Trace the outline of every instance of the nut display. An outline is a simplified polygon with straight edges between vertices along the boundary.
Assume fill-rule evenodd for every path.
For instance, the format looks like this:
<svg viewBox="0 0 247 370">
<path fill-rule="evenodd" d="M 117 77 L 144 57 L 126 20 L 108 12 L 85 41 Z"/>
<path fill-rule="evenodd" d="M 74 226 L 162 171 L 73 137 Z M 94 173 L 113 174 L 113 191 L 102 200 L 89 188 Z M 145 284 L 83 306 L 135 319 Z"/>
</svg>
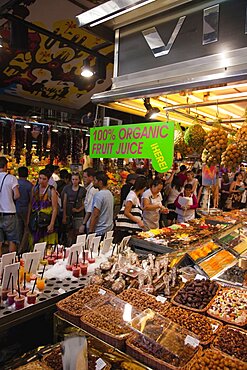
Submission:
<svg viewBox="0 0 247 370">
<path fill-rule="evenodd" d="M 27 364 L 19 367 L 15 369 L 18 370 L 52 370 L 52 368 L 46 365 L 40 361 L 36 360 L 38 361 L 34 361 Z"/>
<path fill-rule="evenodd" d="M 206 135 L 206 131 L 203 129 L 201 125 L 197 123 L 187 128 L 184 135 L 184 139 L 185 143 L 195 151 L 198 153 L 201 153 L 203 149 L 204 140 Z"/>
<path fill-rule="evenodd" d="M 247 123 L 246 121 L 238 131 L 237 130 L 236 137 L 236 141 L 240 150 L 242 151 L 244 158 L 242 159 L 246 159 L 247 157 Z"/>
<path fill-rule="evenodd" d="M 208 310 L 208 313 L 213 316 L 227 322 L 238 325 L 245 325 L 247 322 L 247 291 L 239 289 L 231 288 L 225 288 L 220 290 L 216 297 L 215 297 Z"/>
<path fill-rule="evenodd" d="M 222 351 L 243 361 L 247 361 L 247 345 L 246 347 L 247 339 L 247 332 L 245 331 L 229 327 L 230 326 L 225 326 L 221 331 L 217 337 L 215 339 L 213 345 L 218 349 Z"/>
<path fill-rule="evenodd" d="M 225 150 L 227 146 L 227 135 L 226 131 L 219 126 L 220 127 L 216 127 L 208 133 L 207 134 L 205 138 L 205 149 L 203 150 L 202 157 L 202 161 L 208 165 L 209 166 L 219 164 L 221 159 L 221 155 Z"/>
<path fill-rule="evenodd" d="M 174 301 L 179 304 L 186 306 L 189 308 L 202 310 L 206 307 L 217 292 L 218 286 L 216 283 L 209 280 L 193 280 L 195 281 L 190 281 L 185 284 L 184 287 L 179 290 L 174 298 Z"/>
<path fill-rule="evenodd" d="M 165 313 L 165 317 L 192 332 L 199 338 L 200 342 L 207 342 L 211 339 L 213 339 L 213 335 L 217 329 L 217 322 L 213 321 L 209 318 L 198 313 L 192 313 L 189 311 L 180 307 L 172 306 L 167 309 Z"/>
<path fill-rule="evenodd" d="M 123 291 L 118 297 L 123 300 L 129 303 L 139 310 L 142 311 L 148 308 L 149 308 L 161 314 L 162 315 L 164 315 L 168 305 L 169 304 L 158 302 L 155 297 L 143 292 L 136 289 L 130 288 L 130 289 Z"/>
<path fill-rule="evenodd" d="M 119 312 L 117 308 L 108 303 L 103 305 L 92 310 L 85 310 L 81 318 L 83 322 L 90 324 L 111 334 L 118 336 L 130 332 L 130 328 L 124 323 L 121 312 Z"/>
<path fill-rule="evenodd" d="M 240 361 L 235 359 L 231 359 L 231 358 L 218 351 L 208 349 L 204 351 L 200 354 L 201 355 L 195 357 L 193 363 L 189 368 L 189 370 L 215 370 L 213 369 L 222 370 L 227 370 L 225 369 L 232 370 L 245 370 L 247 369 L 247 365 Z"/>
<path fill-rule="evenodd" d="M 97 285 L 89 285 L 89 286 L 83 289 L 82 289 L 61 301 L 57 304 L 59 309 L 68 312 L 72 315 L 81 316 L 84 311 L 84 305 L 97 297 L 98 295 L 99 300 L 103 302 L 105 301 L 104 296 L 99 294 L 101 287 Z"/>
</svg>

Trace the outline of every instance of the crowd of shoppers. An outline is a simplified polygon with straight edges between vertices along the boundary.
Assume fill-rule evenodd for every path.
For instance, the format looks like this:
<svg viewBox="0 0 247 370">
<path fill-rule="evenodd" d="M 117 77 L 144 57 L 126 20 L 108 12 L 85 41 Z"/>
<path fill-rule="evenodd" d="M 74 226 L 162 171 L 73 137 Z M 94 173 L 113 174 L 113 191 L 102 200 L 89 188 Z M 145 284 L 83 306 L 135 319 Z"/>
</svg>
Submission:
<svg viewBox="0 0 247 370">
<path fill-rule="evenodd" d="M 59 170 L 59 166 L 48 165 L 39 172 L 39 176 L 34 187 L 27 179 L 29 170 L 25 167 L 18 168 L 18 179 L 7 172 L 7 161 L 5 157 L 0 157 L 0 257 L 2 253 L 2 243 L 8 244 L 9 251 L 17 251 L 21 253 L 32 249 L 34 243 L 45 241 L 51 245 L 59 243 L 68 246 L 74 243 L 78 234 L 95 233 L 103 239 L 106 233 L 114 229 L 114 242 L 119 244 L 125 236 L 132 235 L 143 230 L 157 229 L 161 226 L 168 226 L 174 223 L 186 222 L 196 217 L 196 209 L 205 203 L 206 196 L 213 190 L 201 185 L 201 172 L 195 173 L 182 165 L 178 173 L 174 170 L 167 174 L 158 174 L 153 178 L 149 171 L 142 168 L 128 175 L 125 183 L 121 188 L 120 211 L 114 220 L 114 198 L 108 187 L 108 177 L 104 171 L 95 172 L 94 168 L 86 168 L 83 172 L 82 180 L 79 173 L 70 173 L 65 169 Z M 219 197 L 219 207 L 224 210 L 246 207 L 247 180 L 245 170 L 230 176 L 223 172 L 217 187 L 217 193 Z"/>
</svg>

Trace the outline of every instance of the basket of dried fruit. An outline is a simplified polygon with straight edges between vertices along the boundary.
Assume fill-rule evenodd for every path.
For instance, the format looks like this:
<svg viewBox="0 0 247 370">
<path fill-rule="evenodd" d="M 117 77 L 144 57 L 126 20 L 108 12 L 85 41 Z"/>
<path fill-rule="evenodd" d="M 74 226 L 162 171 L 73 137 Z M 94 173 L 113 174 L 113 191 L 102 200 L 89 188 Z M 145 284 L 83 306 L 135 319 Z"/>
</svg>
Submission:
<svg viewBox="0 0 247 370">
<path fill-rule="evenodd" d="M 220 351 L 215 350 L 211 349 L 206 349 L 199 353 L 199 351 L 196 355 L 186 369 L 191 370 L 206 370 L 210 369 L 225 370 L 225 369 L 232 370 L 246 370 L 247 368 L 247 367 L 246 363 L 236 359 L 234 359 Z"/>
<path fill-rule="evenodd" d="M 184 328 L 190 331 L 197 336 L 200 341 L 200 345 L 206 345 L 212 342 L 218 332 L 223 325 L 221 322 L 211 318 L 195 312 L 190 312 L 190 311 L 180 307 L 171 305 L 165 312 L 165 317 L 169 319 Z"/>
<path fill-rule="evenodd" d="M 56 305 L 59 313 L 62 317 L 80 327 L 80 318 L 83 313 L 85 308 L 85 304 L 97 298 L 99 305 L 105 302 L 107 298 L 106 297 L 106 293 L 113 295 L 115 294 L 102 287 L 97 285 L 90 285 L 80 290 L 68 297 L 58 302 Z"/>
<path fill-rule="evenodd" d="M 146 365 L 152 369 L 159 370 L 174 369 L 187 369 L 188 365 L 193 358 L 196 353 L 201 351 L 201 347 L 194 348 L 188 345 L 183 347 L 183 353 L 179 356 L 173 353 L 158 343 L 153 341 L 149 338 L 140 334 L 134 334 L 127 339 L 126 344 L 126 352 L 132 357 Z M 176 346 L 176 343 L 173 344 Z"/>
<path fill-rule="evenodd" d="M 187 282 L 180 288 L 171 301 L 175 305 L 197 312 L 206 312 L 212 300 L 216 294 L 220 286 L 214 281 L 207 280 L 203 280 L 195 279 L 197 280 Z"/>
<path fill-rule="evenodd" d="M 18 370 L 52 370 L 52 368 L 38 360 L 30 362 L 29 363 L 24 365 L 17 368 L 15 369 Z"/>
<path fill-rule="evenodd" d="M 227 326 L 222 327 L 218 334 L 211 345 L 212 349 L 219 350 L 223 352 L 244 362 L 247 362 L 247 345 L 246 347 L 247 339 L 247 331 L 242 329 L 237 328 L 229 325 L 225 325 Z"/>
<path fill-rule="evenodd" d="M 239 289 L 231 287 L 226 287 L 220 289 L 217 294 L 208 307 L 207 312 L 209 315 L 224 322 L 242 327 L 244 327 L 247 323 L 247 312 L 246 308 L 247 296 L 247 291 L 243 289 Z"/>
<path fill-rule="evenodd" d="M 85 308 L 84 312 L 80 319 L 80 327 L 84 330 L 93 335 L 97 337 L 117 348 L 122 350 L 125 346 L 125 342 L 131 331 L 130 327 L 124 322 L 123 318 L 123 314 L 121 310 L 111 302 L 107 301 L 104 305 L 99 306 L 95 306 L 90 308 Z"/>
<path fill-rule="evenodd" d="M 162 303 L 162 302 L 157 299 L 158 298 L 147 293 L 134 288 L 130 288 L 122 292 L 118 297 L 126 302 L 127 302 L 132 305 L 137 309 L 141 310 L 142 311 L 148 308 L 149 308 L 162 315 L 166 311 L 170 304 L 167 302 Z"/>
</svg>

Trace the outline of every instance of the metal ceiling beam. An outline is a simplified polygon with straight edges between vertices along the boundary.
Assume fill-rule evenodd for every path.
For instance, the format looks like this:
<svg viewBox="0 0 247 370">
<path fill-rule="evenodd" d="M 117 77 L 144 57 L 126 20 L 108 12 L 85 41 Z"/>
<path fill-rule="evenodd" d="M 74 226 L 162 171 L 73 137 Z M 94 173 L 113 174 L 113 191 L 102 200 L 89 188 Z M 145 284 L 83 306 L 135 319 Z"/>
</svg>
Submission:
<svg viewBox="0 0 247 370">
<path fill-rule="evenodd" d="M 8 0 L 10 1 L 6 1 L 5 4 L 3 4 L 0 8 L 0 14 L 2 14 L 2 12 L 11 10 L 15 5 L 20 3 L 24 0 Z"/>
<path fill-rule="evenodd" d="M 177 109 L 195 108 L 199 107 L 203 107 L 217 105 L 231 104 L 247 101 L 247 97 L 243 98 L 233 99 L 221 100 L 220 100 L 201 102 L 189 104 L 173 105 L 169 107 L 164 107 L 164 110 L 167 111 L 173 111 Z"/>
<path fill-rule="evenodd" d="M 78 45 L 78 44 L 63 37 L 43 28 L 32 23 L 15 16 L 11 14 L 2 14 L 1 17 L 11 21 L 11 20 L 20 22 L 21 23 L 27 26 L 28 28 L 38 32 L 58 41 L 66 45 L 70 46 L 74 49 L 78 49 L 87 53 L 94 56 L 100 60 L 105 62 L 106 63 L 113 63 L 113 59 L 103 55 L 97 52 L 82 45 Z"/>
</svg>

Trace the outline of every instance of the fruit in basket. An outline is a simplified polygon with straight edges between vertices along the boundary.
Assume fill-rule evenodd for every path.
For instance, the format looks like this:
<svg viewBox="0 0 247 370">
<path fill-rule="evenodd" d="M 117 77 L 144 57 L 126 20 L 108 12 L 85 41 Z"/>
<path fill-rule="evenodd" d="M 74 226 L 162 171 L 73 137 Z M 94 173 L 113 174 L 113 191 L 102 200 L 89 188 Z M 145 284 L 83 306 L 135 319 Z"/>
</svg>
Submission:
<svg viewBox="0 0 247 370">
<path fill-rule="evenodd" d="M 238 145 L 238 144 L 233 143 L 235 144 L 232 144 L 228 145 L 227 149 L 223 153 L 221 159 L 221 165 L 232 170 L 236 170 L 237 167 L 241 164 L 243 157 L 242 152 Z"/>
<path fill-rule="evenodd" d="M 220 163 L 221 154 L 226 150 L 227 144 L 227 134 L 221 126 L 217 126 L 219 127 L 214 127 L 205 137 L 205 148 L 202 154 L 202 161 L 208 165 L 209 166 L 214 165 Z"/>
<path fill-rule="evenodd" d="M 236 136 L 236 140 L 239 150 L 241 150 L 243 154 L 245 160 L 246 158 L 247 160 L 247 122 L 245 122 L 241 128 L 237 131 Z"/>
<path fill-rule="evenodd" d="M 203 129 L 201 125 L 197 123 L 191 126 L 185 131 L 184 138 L 185 144 L 192 148 L 197 152 L 202 152 L 204 143 L 204 141 L 206 134 L 205 130 Z"/>
</svg>

